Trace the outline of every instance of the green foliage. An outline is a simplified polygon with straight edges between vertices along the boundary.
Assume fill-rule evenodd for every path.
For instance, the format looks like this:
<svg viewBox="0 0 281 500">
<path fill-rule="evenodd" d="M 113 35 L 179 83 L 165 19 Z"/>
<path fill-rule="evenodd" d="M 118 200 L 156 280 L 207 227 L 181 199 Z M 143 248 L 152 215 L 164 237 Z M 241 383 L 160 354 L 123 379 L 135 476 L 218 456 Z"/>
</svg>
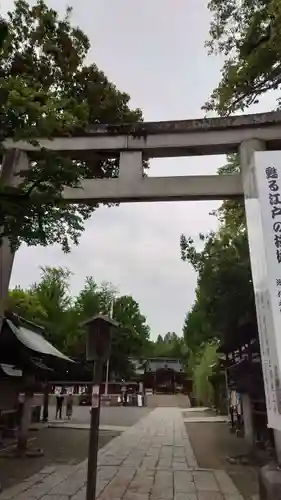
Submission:
<svg viewBox="0 0 281 500">
<path fill-rule="evenodd" d="M 110 362 L 110 370 L 123 379 L 129 376 L 131 369 L 130 357 L 140 358 L 147 347 L 150 331 L 145 318 L 141 313 L 138 303 L 130 296 L 117 296 L 117 292 L 111 283 L 97 284 L 92 277 L 87 277 L 83 288 L 75 298 L 70 294 L 70 281 L 71 273 L 68 269 L 47 267 L 42 268 L 41 279 L 27 290 L 23 290 L 19 288 L 10 291 L 7 307 L 22 316 L 44 327 L 48 340 L 64 352 L 74 357 L 85 359 L 85 332 L 80 325 L 84 320 L 99 314 L 113 314 L 113 318 L 119 323 L 120 327 L 112 340 L 112 348 Z M 112 310 L 113 300 L 115 305 Z"/>
<path fill-rule="evenodd" d="M 158 357 L 175 358 L 181 360 L 186 369 L 188 368 L 187 362 L 188 360 L 189 350 L 187 346 L 183 337 L 179 337 L 175 332 L 169 332 L 163 336 L 163 337 L 159 334 L 155 342 L 150 341 L 148 345 L 147 344 L 146 355 L 148 357 Z"/>
<path fill-rule="evenodd" d="M 107 283 L 105 282 L 100 286 L 94 281 L 93 277 L 86 277 L 85 283 L 83 289 L 79 293 L 75 299 L 75 307 L 82 321 L 99 314 L 110 314 L 112 302 L 115 298 L 117 292 L 111 283 Z"/>
<path fill-rule="evenodd" d="M 218 86 L 213 92 L 204 109 L 208 110 L 215 110 L 218 114 L 223 115 L 239 110 L 243 111 L 252 104 L 257 103 L 261 95 L 270 90 L 280 90 L 281 80 L 281 4 L 279 0 L 210 0 L 208 6 L 213 16 L 209 33 L 210 37 L 207 43 L 211 54 L 223 54 L 225 61 L 221 73 L 221 80 Z"/>
<path fill-rule="evenodd" d="M 231 234 L 237 233 L 246 235 L 246 223 L 244 203 L 243 201 L 233 200 L 225 200 L 217 211 L 214 212 L 214 215 L 217 216 L 221 226 L 222 227 Z M 218 169 L 218 174 L 222 175 L 227 174 L 239 173 L 240 171 L 239 157 L 236 153 L 235 155 L 228 155 L 226 164 Z"/>
<path fill-rule="evenodd" d="M 196 357 L 204 345 L 215 339 L 223 340 L 225 335 L 234 335 L 237 328 L 242 324 L 255 318 L 255 304 L 251 273 L 244 207 L 236 201 L 225 201 L 219 209 L 214 214 L 219 219 L 219 229 L 206 235 L 199 235 L 201 249 L 192 239 L 181 235 L 181 253 L 182 259 L 192 264 L 198 275 L 195 304 L 186 317 L 183 328 L 185 342 L 193 356 L 193 364 L 197 364 Z M 238 160 L 237 156 L 230 156 L 226 166 L 220 169 L 220 174 L 237 171 L 238 167 Z"/>
<path fill-rule="evenodd" d="M 130 296 L 126 295 L 115 298 L 113 310 L 113 316 L 120 326 L 120 330 L 116 334 L 112 340 L 111 358 L 110 361 L 111 370 L 118 374 L 123 373 L 123 378 L 128 378 L 132 371 L 132 367 L 129 358 L 133 358 L 140 359 L 142 356 L 149 340 L 150 329 L 146 322 L 146 318 L 141 313 L 138 303 Z"/>
<path fill-rule="evenodd" d="M 73 300 L 70 294 L 70 286 L 69 282 L 71 273 L 68 269 L 60 268 L 45 267 L 41 269 L 41 278 L 39 282 L 32 285 L 28 290 L 24 290 L 17 288 L 9 292 L 9 295 L 7 307 L 16 312 L 21 316 L 44 327 L 47 339 L 59 349 L 65 352 L 69 352 L 69 348 L 73 341 L 80 332 L 79 327 L 79 318 L 73 306 Z"/>
<path fill-rule="evenodd" d="M 207 335 L 210 329 L 214 336 L 234 330 L 248 317 L 249 313 L 254 312 L 254 299 L 249 262 L 248 242 L 244 235 L 231 235 L 222 230 L 215 234 L 207 235 L 204 249 L 200 252 L 196 252 L 196 256 L 191 255 L 195 252 L 195 246 L 193 241 L 188 241 L 183 238 L 181 243 L 183 255 L 183 259 L 193 263 L 198 271 L 197 306 L 197 316 L 199 309 L 201 318 L 205 316 L 206 322 L 204 329 Z"/>
<path fill-rule="evenodd" d="M 149 357 L 167 357 L 180 359 L 188 369 L 187 363 L 189 351 L 182 337 L 178 337 L 174 332 L 169 332 L 163 337 L 159 335 L 156 342 L 150 341 L 150 330 L 145 316 L 141 313 L 139 305 L 132 296 L 126 295 L 120 296 L 114 286 L 110 283 L 104 282 L 99 286 L 92 277 L 87 277 L 83 287 L 76 296 L 71 296 L 70 285 L 70 280 L 72 273 L 67 269 L 46 267 L 41 269 L 41 279 L 26 290 L 16 288 L 9 292 L 9 298 L 6 306 L 23 317 L 44 327 L 48 340 L 65 353 L 75 358 L 84 359 L 85 355 L 85 332 L 80 325 L 85 320 L 99 314 L 112 315 L 119 325 L 119 329 L 113 337 L 112 342 L 110 361 L 110 372 L 119 378 L 130 379 L 133 369 L 130 358 L 134 358 L 140 360 Z"/>
<path fill-rule="evenodd" d="M 71 25 L 71 9 L 68 9 L 64 18 L 60 18 L 57 12 L 47 6 L 43 0 L 38 0 L 33 6 L 24 0 L 16 0 L 13 11 L 9 12 L 6 19 L 0 19 L 0 93 L 1 115 L 0 145 L 8 137 L 18 140 L 25 139 L 35 143 L 40 136 L 51 138 L 57 135 L 68 135 L 93 123 L 110 123 L 133 122 L 141 120 L 141 110 L 129 111 L 129 95 L 119 91 L 94 64 L 86 65 L 86 59 L 90 46 L 87 36 L 78 28 Z M 85 222 L 97 206 L 75 205 L 65 205 L 62 198 L 63 186 L 76 187 L 84 177 L 111 177 L 116 173 L 118 165 L 116 159 L 95 158 L 94 160 L 76 162 L 41 149 L 41 159 L 34 158 L 30 169 L 26 172 L 21 172 L 19 187 L 6 188 L 0 178 L 0 240 L 5 236 L 9 237 L 15 248 L 23 241 L 30 245 L 47 245 L 57 243 L 61 245 L 64 251 L 69 251 L 71 242 L 77 244 Z"/>
<path fill-rule="evenodd" d="M 213 389 L 211 384 L 208 379 L 212 374 L 214 365 L 216 364 L 218 357 L 216 350 L 217 350 L 217 343 L 211 343 L 209 344 L 205 344 L 200 353 L 198 361 L 194 369 L 193 374 L 193 386 L 194 394 L 199 405 L 210 406 L 213 404 Z"/>
<path fill-rule="evenodd" d="M 37 296 L 29 290 L 28 291 L 24 290 L 19 287 L 17 287 L 10 291 L 5 308 L 9 309 L 13 311 L 20 316 L 21 316 L 30 321 L 36 321 L 39 317 L 42 321 L 47 318 L 45 312 Z"/>
<path fill-rule="evenodd" d="M 203 344 L 210 339 L 213 338 L 214 334 L 210 326 L 208 319 L 207 314 L 204 309 L 200 304 L 200 297 L 199 297 L 190 312 L 186 315 L 183 326 L 183 332 L 184 344 L 188 347 L 189 355 L 189 364 L 191 364 L 190 358 L 198 352 Z"/>
</svg>

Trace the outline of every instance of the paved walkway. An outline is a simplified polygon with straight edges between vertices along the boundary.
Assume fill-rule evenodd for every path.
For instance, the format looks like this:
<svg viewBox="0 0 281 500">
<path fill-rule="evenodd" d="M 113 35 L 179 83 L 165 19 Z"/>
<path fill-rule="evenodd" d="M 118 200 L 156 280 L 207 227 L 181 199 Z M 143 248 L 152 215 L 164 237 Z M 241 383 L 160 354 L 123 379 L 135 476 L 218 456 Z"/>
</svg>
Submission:
<svg viewBox="0 0 281 500">
<path fill-rule="evenodd" d="M 198 469 L 198 465 L 185 429 L 180 410 L 175 408 L 158 408 L 109 443 L 99 452 L 97 494 L 99 500 L 243 500 L 230 478 L 224 471 L 211 471 Z M 47 467 L 34 476 L 4 492 L 0 496 L 0 500 L 85 500 L 85 489 L 87 460 L 77 465 L 69 466 Z"/>
<path fill-rule="evenodd" d="M 62 428 L 75 429 L 89 430 L 90 428 L 90 423 L 81 423 L 77 422 L 67 421 L 63 420 L 65 421 L 52 421 L 47 424 L 47 427 L 51 428 L 55 428 L 62 429 Z M 129 426 L 109 425 L 100 425 L 99 428 L 100 431 L 104 431 L 123 432 L 130 428 Z M 31 427 L 34 428 L 36 427 Z"/>
<path fill-rule="evenodd" d="M 213 415 L 215 416 L 201 416 L 195 417 L 189 416 L 186 418 L 184 418 L 184 422 L 187 423 L 224 423 L 228 422 L 228 417 L 226 417 L 218 415 Z"/>
<path fill-rule="evenodd" d="M 181 408 L 181 412 L 191 413 L 206 412 L 211 410 L 211 408 L 209 407 L 191 407 L 187 408 Z"/>
</svg>

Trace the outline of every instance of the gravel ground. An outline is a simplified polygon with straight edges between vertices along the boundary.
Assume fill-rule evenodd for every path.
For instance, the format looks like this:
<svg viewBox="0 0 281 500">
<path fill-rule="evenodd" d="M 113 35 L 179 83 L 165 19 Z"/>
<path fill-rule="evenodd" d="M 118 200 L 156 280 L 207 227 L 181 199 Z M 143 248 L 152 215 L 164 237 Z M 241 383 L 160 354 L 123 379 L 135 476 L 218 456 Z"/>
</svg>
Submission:
<svg viewBox="0 0 281 500">
<path fill-rule="evenodd" d="M 258 468 L 253 466 L 237 465 L 229 464 L 225 457 L 246 453 L 244 440 L 238 438 L 234 435 L 230 434 L 228 425 L 223 423 L 186 423 L 186 428 L 190 438 L 198 463 L 200 468 L 222 469 L 226 471 L 230 476 L 239 490 L 246 500 L 251 500 L 252 495 L 258 494 L 258 485 L 257 478 Z"/>
<path fill-rule="evenodd" d="M 101 411 L 100 420 L 101 425 L 122 426 L 131 426 L 135 424 L 142 418 L 146 416 L 153 408 L 141 407 L 101 407 Z M 71 422 L 74 423 L 84 424 L 90 422 L 90 406 L 73 406 L 73 416 Z M 52 406 L 50 406 L 49 411 L 49 420 L 53 420 L 55 417 L 55 408 Z M 63 408 L 63 416 L 65 416 L 65 408 Z"/>
<path fill-rule="evenodd" d="M 44 457 L 19 459 L 13 458 L 6 458 L 0 455 L 0 482 L 3 489 L 7 488 L 16 484 L 38 472 L 45 466 L 50 465 L 76 464 L 83 460 L 87 457 L 88 449 L 88 445 L 89 431 L 85 430 L 59 429 L 50 429 L 46 428 L 38 431 L 30 431 L 30 438 L 36 438 L 30 444 L 31 447 L 43 448 L 45 453 Z M 119 434 L 115 432 L 101 431 L 99 437 L 99 448 L 103 447 L 104 445 Z"/>
<path fill-rule="evenodd" d="M 34 440 L 31 444 L 32 447 L 44 448 L 45 453 L 44 457 L 38 458 L 14 459 L 16 458 L 4 458 L 0 453 L 0 482 L 3 489 L 7 488 L 38 472 L 46 465 L 61 464 L 74 464 L 84 460 L 87 456 L 88 452 L 88 442 L 89 430 L 60 428 L 44 428 L 37 431 L 31 431 L 29 437 Z M 101 407 L 101 425 L 124 426 L 131 426 L 149 413 L 152 409 L 133 407 Z M 75 406 L 74 405 L 72 423 L 90 423 L 90 406 L 85 407 Z M 113 438 L 121 433 L 113 431 L 100 431 L 100 436 L 99 447 L 102 447 Z M 50 406 L 49 411 L 49 419 L 52 420 L 55 416 L 55 410 L 54 406 Z"/>
</svg>

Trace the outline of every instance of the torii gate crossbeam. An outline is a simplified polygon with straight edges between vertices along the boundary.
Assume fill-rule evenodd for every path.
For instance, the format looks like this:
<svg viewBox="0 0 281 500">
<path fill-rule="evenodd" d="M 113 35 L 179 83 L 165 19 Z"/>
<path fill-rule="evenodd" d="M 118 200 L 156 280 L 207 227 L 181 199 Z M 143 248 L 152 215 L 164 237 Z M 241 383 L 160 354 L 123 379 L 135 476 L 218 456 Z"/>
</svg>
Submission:
<svg viewBox="0 0 281 500">
<path fill-rule="evenodd" d="M 82 180 L 80 188 L 66 188 L 64 194 L 66 201 L 70 203 L 124 202 L 192 200 L 217 199 L 217 200 L 234 198 L 243 196 L 242 180 L 240 174 L 229 175 L 164 177 L 151 178 L 143 176 L 143 160 L 151 158 L 223 154 L 237 152 L 242 143 L 254 139 L 262 141 L 268 150 L 281 149 L 281 112 L 205 119 L 113 125 L 93 125 L 79 135 L 72 137 L 58 137 L 51 140 L 38 139 L 39 147 L 26 142 L 14 142 L 7 140 L 5 144 L 6 149 L 18 149 L 32 157 L 42 147 L 78 159 L 84 158 L 94 160 L 98 157 L 119 157 L 120 172 L 118 178 L 108 179 L 92 179 Z"/>
</svg>

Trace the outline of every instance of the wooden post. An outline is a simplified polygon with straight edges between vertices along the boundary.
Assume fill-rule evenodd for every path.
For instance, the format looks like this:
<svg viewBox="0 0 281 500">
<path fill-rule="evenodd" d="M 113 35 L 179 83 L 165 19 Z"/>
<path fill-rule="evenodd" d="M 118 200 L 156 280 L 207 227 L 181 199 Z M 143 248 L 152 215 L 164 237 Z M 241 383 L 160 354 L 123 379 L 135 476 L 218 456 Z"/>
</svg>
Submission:
<svg viewBox="0 0 281 500">
<path fill-rule="evenodd" d="M 102 380 L 103 362 L 100 360 L 96 360 L 94 367 L 93 380 L 95 385 L 98 389 L 95 399 L 92 394 L 92 405 L 91 409 L 90 430 L 89 442 L 88 461 L 87 475 L 86 492 L 86 500 L 95 500 L 96 496 L 97 468 L 98 446 L 99 431 L 100 413 L 100 385 Z"/>
<path fill-rule="evenodd" d="M 42 421 L 44 422 L 48 422 L 48 418 L 49 414 L 48 415 L 49 403 L 49 390 L 50 388 L 48 382 L 46 382 L 44 389 L 43 409 Z"/>
<path fill-rule="evenodd" d="M 24 455 L 27 449 L 28 432 L 31 418 L 31 407 L 32 399 L 33 395 L 29 393 L 25 393 L 24 397 L 23 406 L 18 436 L 17 448 L 20 455 Z"/>
<path fill-rule="evenodd" d="M 20 424 L 19 429 L 17 446 L 17 450 L 20 455 L 24 455 L 26 453 L 27 449 L 28 433 L 31 420 L 31 415 L 32 401 L 34 393 L 34 375 L 29 374 L 24 372 L 23 376 L 23 380 L 24 394 L 23 405 Z"/>
</svg>

